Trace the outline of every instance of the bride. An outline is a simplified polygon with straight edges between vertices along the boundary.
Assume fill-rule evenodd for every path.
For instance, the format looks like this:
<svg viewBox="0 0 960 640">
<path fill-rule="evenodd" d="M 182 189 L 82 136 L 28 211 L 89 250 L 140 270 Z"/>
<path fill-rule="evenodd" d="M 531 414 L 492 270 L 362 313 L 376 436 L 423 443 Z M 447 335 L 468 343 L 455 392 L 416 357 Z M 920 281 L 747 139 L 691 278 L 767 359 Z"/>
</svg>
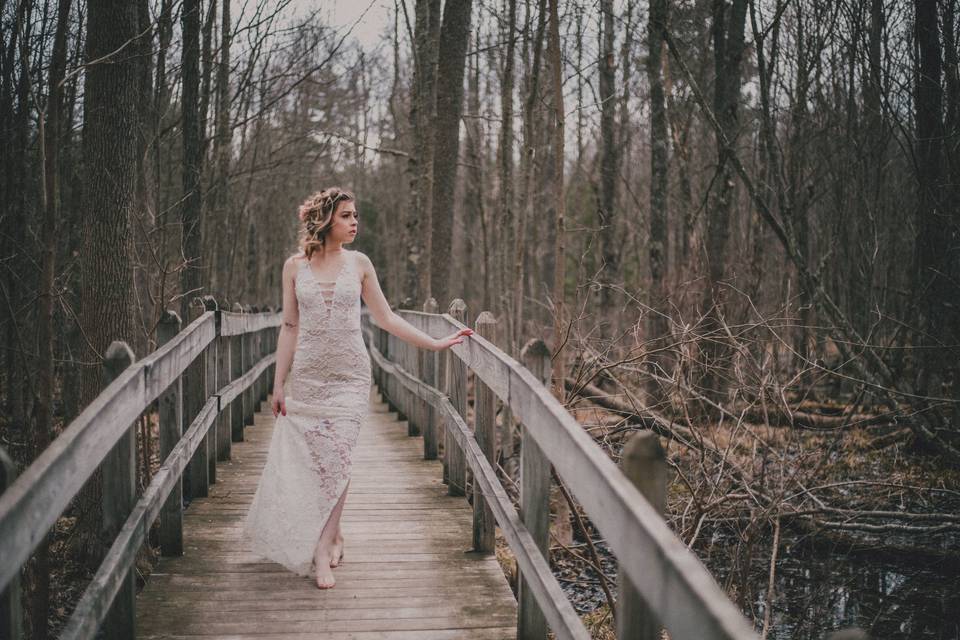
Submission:
<svg viewBox="0 0 960 640">
<path fill-rule="evenodd" d="M 468 327 L 442 339 L 434 339 L 393 313 L 382 292 L 372 263 L 363 253 L 342 248 L 356 238 L 359 220 L 353 193 L 335 186 L 311 195 L 299 208 L 301 252 L 287 259 L 282 271 L 283 321 L 278 340 L 272 405 L 276 422 L 262 475 L 243 525 L 243 537 L 253 552 L 274 561 L 302 576 L 314 576 L 318 588 L 334 587 L 333 569 L 343 558 L 343 536 L 340 529 L 340 519 L 350 477 L 353 449 L 368 408 L 371 373 L 369 358 L 362 339 L 360 320 L 360 298 L 366 303 L 376 323 L 390 333 L 418 347 L 438 351 L 460 343 L 473 332 Z"/>
</svg>

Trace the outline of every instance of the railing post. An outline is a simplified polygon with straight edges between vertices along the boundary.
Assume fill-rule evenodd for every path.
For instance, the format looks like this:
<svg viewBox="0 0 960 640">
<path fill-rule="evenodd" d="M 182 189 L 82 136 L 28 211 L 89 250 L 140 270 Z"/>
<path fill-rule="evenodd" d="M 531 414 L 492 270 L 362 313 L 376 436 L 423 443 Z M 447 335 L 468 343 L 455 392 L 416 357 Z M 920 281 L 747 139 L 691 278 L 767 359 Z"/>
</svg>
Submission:
<svg viewBox="0 0 960 640">
<path fill-rule="evenodd" d="M 20 573 L 18 570 L 10 580 L 0 597 L 0 637 L 18 640 L 23 637 L 22 613 L 20 579 Z M 4 450 L 0 447 L 0 495 L 13 484 L 17 474 L 16 466 Z"/>
<path fill-rule="evenodd" d="M 422 426 L 424 459 L 433 460 L 437 458 L 438 452 L 437 427 L 435 411 L 431 405 L 425 403 Z M 419 368 L 421 378 L 425 384 L 436 387 L 437 373 L 437 352 L 424 349 L 419 352 L 420 359 Z M 424 313 L 436 314 L 438 310 L 438 304 L 434 298 L 430 297 L 425 302 L 423 308 Z M 429 326 L 420 328 L 426 330 Z"/>
<path fill-rule="evenodd" d="M 188 367 L 184 374 L 185 397 L 184 428 L 188 429 L 194 420 L 199 414 L 208 397 L 205 378 L 207 350 L 203 350 Z M 204 497 L 208 495 L 209 478 L 209 437 L 205 436 L 190 461 L 188 467 L 188 484 L 184 493 L 192 499 L 198 497 Z M 199 299 L 195 299 L 189 308 L 189 322 L 193 322 L 204 313 L 204 305 Z"/>
<path fill-rule="evenodd" d="M 232 357 L 231 338 L 222 336 L 222 310 L 226 305 L 218 302 L 217 319 L 217 385 L 214 392 L 218 397 L 218 414 L 215 428 L 217 432 L 217 448 L 216 457 L 217 461 L 231 460 L 232 452 L 232 445 L 230 414 L 230 405 L 225 405 L 220 399 L 219 391 L 233 380 L 232 376 L 231 355 Z"/>
<path fill-rule="evenodd" d="M 255 398 L 252 385 L 243 390 L 244 426 L 252 426 L 254 423 L 254 415 L 256 410 L 255 403 Z M 244 332 L 243 337 L 243 373 L 245 374 L 250 371 L 253 365 L 255 356 L 253 336 L 252 332 Z M 252 307 L 249 305 L 243 305 L 243 313 L 248 314 L 252 314 Z"/>
<path fill-rule="evenodd" d="M 179 376 L 159 397 L 159 422 L 160 460 L 165 461 L 183 434 L 183 405 L 182 384 L 183 376 Z M 178 478 L 161 511 L 159 532 L 161 552 L 163 556 L 182 556 L 183 550 L 182 479 Z M 162 316 L 157 329 L 158 344 L 162 346 L 178 334 L 181 329 L 181 320 L 177 313 L 168 309 Z"/>
<path fill-rule="evenodd" d="M 660 514 L 665 513 L 667 490 L 667 468 L 664 451 L 656 434 L 651 431 L 641 431 L 634 434 L 622 449 L 621 466 L 626 476 Z M 616 618 L 618 638 L 635 638 L 639 640 L 654 640 L 660 637 L 660 625 L 654 613 L 647 605 L 621 569 L 618 573 L 618 594 Z"/>
<path fill-rule="evenodd" d="M 230 405 L 231 438 L 233 442 L 244 442 L 244 397 L 242 393 L 237 395 Z M 244 374 L 244 352 L 243 334 L 230 336 L 231 368 L 231 380 L 235 380 Z M 236 302 L 231 310 L 235 313 L 242 313 L 242 306 Z"/>
<path fill-rule="evenodd" d="M 451 350 L 445 350 L 446 366 L 445 392 L 454 408 L 462 417 L 466 416 L 467 399 L 466 394 L 467 371 L 465 363 L 455 356 Z M 444 446 L 444 460 L 447 467 L 448 495 L 460 496 L 465 495 L 466 482 L 466 467 L 465 454 L 457 444 L 450 431 L 451 427 L 446 430 Z M 466 316 L 466 303 L 461 299 L 457 298 L 452 301 L 447 312 L 456 320 L 463 323 Z"/>
<path fill-rule="evenodd" d="M 513 413 L 508 401 L 501 399 L 499 403 L 501 407 L 501 424 L 499 433 L 500 451 L 500 455 L 502 459 L 507 460 L 515 456 L 514 435 L 514 424 Z M 512 347 L 510 340 L 508 322 L 499 323 L 501 344 L 505 345 L 504 350 L 508 352 Z M 514 352 L 508 355 L 515 356 Z"/>
<path fill-rule="evenodd" d="M 219 337 L 221 330 L 221 317 L 216 300 L 211 296 L 207 295 L 202 298 L 205 311 L 212 311 L 215 315 L 215 338 L 205 349 L 205 376 L 206 396 L 204 402 L 216 393 L 221 386 L 218 377 L 218 353 Z M 216 484 L 217 466 L 217 460 L 219 453 L 218 428 L 215 426 L 207 431 L 208 444 L 208 480 L 210 484 Z"/>
<path fill-rule="evenodd" d="M 497 396 L 479 377 L 475 375 L 474 436 L 488 461 L 496 468 L 496 437 L 495 416 Z M 473 547 L 475 551 L 490 552 L 495 549 L 495 529 L 496 523 L 491 509 L 482 495 L 479 482 L 473 481 Z M 492 341 L 497 328 L 497 321 L 493 314 L 488 311 L 482 311 L 475 320 L 475 330 L 478 335 Z"/>
<path fill-rule="evenodd" d="M 409 413 L 408 426 L 408 436 L 420 436 L 422 432 L 422 401 L 419 396 L 412 392 L 408 392 Z M 419 364 L 420 359 L 419 355 L 420 349 L 414 345 L 408 343 L 404 343 L 405 360 L 404 367 L 409 374 L 417 379 L 421 379 Z M 419 329 L 423 329 L 420 317 L 412 316 L 410 318 L 412 324 Z"/>
<path fill-rule="evenodd" d="M 392 386 L 391 375 L 384 373 L 383 380 L 382 391 L 390 412 L 397 412 L 399 415 L 399 409 L 396 405 L 396 400 Z M 388 362 L 392 362 L 393 355 L 391 352 L 391 347 L 390 334 L 384 329 L 377 327 L 380 334 L 380 345 L 383 356 Z"/>
<path fill-rule="evenodd" d="M 102 462 L 102 519 L 101 538 L 108 549 L 118 534 L 136 501 L 136 440 L 134 427 L 130 424 L 125 433 Z M 134 638 L 136 586 L 134 568 L 130 567 L 126 573 L 102 625 L 106 638 Z M 104 373 L 104 386 L 108 385 L 134 362 L 134 354 L 126 342 L 114 341 L 107 349 L 103 363 Z"/>
<path fill-rule="evenodd" d="M 258 353 L 261 360 L 269 354 L 269 339 L 268 334 L 273 330 L 266 328 L 258 331 L 258 338 L 259 344 Z M 268 396 L 267 380 L 268 378 L 269 368 L 265 368 L 258 378 L 259 403 L 267 400 Z M 271 312 L 272 307 L 261 307 L 260 312 L 264 314 Z"/>
<path fill-rule="evenodd" d="M 523 425 L 521 431 L 520 484 L 520 517 L 543 555 L 550 562 L 549 535 L 550 517 L 549 498 L 551 481 L 549 461 Z M 541 640 L 547 637 L 547 625 L 544 615 L 521 573 L 518 569 L 518 609 L 517 636 L 519 640 Z M 522 363 L 543 384 L 548 384 L 551 372 L 550 352 L 542 339 L 532 339 L 523 346 L 520 355 Z"/>
</svg>

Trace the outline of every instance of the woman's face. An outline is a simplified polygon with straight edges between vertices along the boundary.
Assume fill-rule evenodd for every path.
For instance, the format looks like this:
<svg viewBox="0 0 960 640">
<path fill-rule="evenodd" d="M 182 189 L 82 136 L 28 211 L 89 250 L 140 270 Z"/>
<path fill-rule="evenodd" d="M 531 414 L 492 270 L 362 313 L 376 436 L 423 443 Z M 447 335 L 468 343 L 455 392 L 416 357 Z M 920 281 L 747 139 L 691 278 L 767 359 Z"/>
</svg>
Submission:
<svg viewBox="0 0 960 640">
<path fill-rule="evenodd" d="M 337 205 L 329 235 L 332 240 L 346 244 L 352 242 L 356 237 L 358 226 L 358 215 L 354 201 L 346 200 L 341 200 Z"/>
</svg>

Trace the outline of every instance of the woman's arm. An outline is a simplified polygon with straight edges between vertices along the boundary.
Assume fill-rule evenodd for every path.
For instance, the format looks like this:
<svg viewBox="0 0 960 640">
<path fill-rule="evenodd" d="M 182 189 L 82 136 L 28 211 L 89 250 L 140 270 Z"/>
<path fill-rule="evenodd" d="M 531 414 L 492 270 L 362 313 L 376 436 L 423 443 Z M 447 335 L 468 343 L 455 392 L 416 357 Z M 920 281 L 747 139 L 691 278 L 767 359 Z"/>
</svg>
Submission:
<svg viewBox="0 0 960 640">
<path fill-rule="evenodd" d="M 470 328 L 462 329 L 453 335 L 440 339 L 436 339 L 415 327 L 394 312 L 390 307 L 382 292 L 373 264 L 366 255 L 357 251 L 363 273 L 362 286 L 362 297 L 377 325 L 390 333 L 411 344 L 429 350 L 438 351 L 463 342 L 463 336 L 470 336 L 473 332 Z"/>
<path fill-rule="evenodd" d="M 282 307 L 283 319 L 277 342 L 275 371 L 273 395 L 273 411 L 275 416 L 279 413 L 286 415 L 283 386 L 292 363 L 299 329 L 299 310 L 294 287 L 297 265 L 295 257 L 291 257 L 284 263 L 282 275 L 283 300 Z"/>
</svg>

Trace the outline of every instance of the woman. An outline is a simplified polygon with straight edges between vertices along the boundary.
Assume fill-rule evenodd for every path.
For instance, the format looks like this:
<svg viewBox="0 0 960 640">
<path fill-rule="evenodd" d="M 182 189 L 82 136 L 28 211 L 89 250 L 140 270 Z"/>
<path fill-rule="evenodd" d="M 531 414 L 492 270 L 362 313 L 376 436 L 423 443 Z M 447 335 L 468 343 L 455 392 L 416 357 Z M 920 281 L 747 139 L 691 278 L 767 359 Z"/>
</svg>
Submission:
<svg viewBox="0 0 960 640">
<path fill-rule="evenodd" d="M 332 570 L 342 559 L 343 539 L 339 523 L 350 477 L 352 452 L 368 407 L 371 374 L 369 358 L 361 337 L 360 302 L 361 296 L 378 325 L 394 335 L 421 348 L 438 351 L 462 342 L 473 331 L 465 328 L 446 338 L 436 340 L 393 313 L 384 297 L 372 263 L 363 253 L 342 248 L 357 237 L 358 217 L 353 193 L 334 186 L 310 196 L 299 209 L 302 253 L 289 257 L 283 267 L 283 321 L 278 340 L 272 407 L 277 420 L 260 482 L 243 526 L 243 535 L 253 552 L 273 560 L 302 576 L 314 575 L 318 589 L 335 586 Z"/>
</svg>

